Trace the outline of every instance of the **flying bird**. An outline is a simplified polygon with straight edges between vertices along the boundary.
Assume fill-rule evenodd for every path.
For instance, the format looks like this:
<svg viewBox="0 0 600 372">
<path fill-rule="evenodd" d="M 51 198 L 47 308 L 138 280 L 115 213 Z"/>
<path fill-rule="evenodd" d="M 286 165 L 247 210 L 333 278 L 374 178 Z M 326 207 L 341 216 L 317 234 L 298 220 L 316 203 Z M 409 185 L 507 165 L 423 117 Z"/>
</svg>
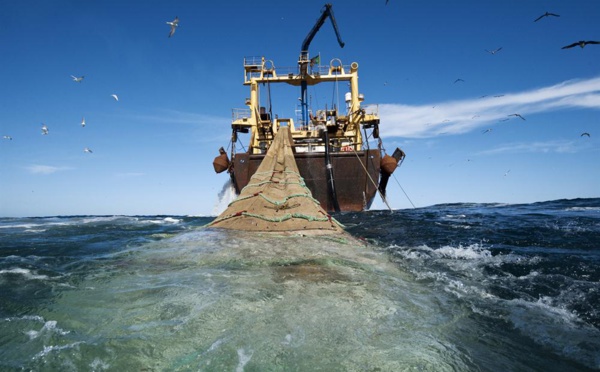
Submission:
<svg viewBox="0 0 600 372">
<path fill-rule="evenodd" d="M 3 139 L 9 140 L 12 140 L 12 137 L 7 135 L 5 135 L 4 134 Z"/>
<path fill-rule="evenodd" d="M 510 173 L 510 169 L 506 171 L 504 175 L 505 176 L 509 175 L 507 174 Z"/>
<path fill-rule="evenodd" d="M 172 37 L 175 32 L 175 31 L 178 26 L 179 20 L 177 16 L 176 16 L 174 20 L 170 22 L 167 22 L 165 23 L 171 26 L 170 32 L 168 37 Z"/>
<path fill-rule="evenodd" d="M 42 131 L 42 135 L 48 135 L 49 131 L 46 125 L 44 124 L 43 124 L 41 129 Z"/>
<path fill-rule="evenodd" d="M 545 12 L 544 14 L 540 16 L 536 19 L 533 21 L 536 22 L 545 17 L 552 16 L 556 17 L 560 17 L 560 15 L 548 12 Z"/>
<path fill-rule="evenodd" d="M 581 137 L 585 136 L 590 137 L 590 134 L 587 132 L 585 132 L 581 134 Z"/>
<path fill-rule="evenodd" d="M 81 80 L 83 80 L 85 76 L 78 77 L 71 75 L 72 78 L 74 82 L 78 82 L 79 83 L 83 81 Z"/>
<path fill-rule="evenodd" d="M 87 147 L 85 147 L 84 150 L 85 153 L 93 153 L 93 151 Z"/>
<path fill-rule="evenodd" d="M 460 78 L 457 79 L 453 82 L 455 83 L 460 82 L 464 82 L 464 80 Z"/>
<path fill-rule="evenodd" d="M 589 44 L 600 44 L 600 41 L 584 41 L 582 40 L 563 47 L 560 49 L 566 49 L 571 48 L 576 46 L 580 46 L 582 48 Z"/>
<path fill-rule="evenodd" d="M 490 50 L 492 51 L 486 49 L 485 51 L 493 55 L 494 54 L 495 54 L 501 50 L 502 50 L 502 47 L 500 47 L 494 50 Z"/>
<path fill-rule="evenodd" d="M 119 101 L 118 96 L 116 94 L 112 94 L 111 97 L 112 97 L 117 101 Z"/>
<path fill-rule="evenodd" d="M 82 117 L 81 126 L 84 127 L 85 127 L 86 124 L 85 119 L 86 118 Z"/>
<path fill-rule="evenodd" d="M 524 117 L 517 113 L 515 114 L 511 114 L 507 116 L 515 116 L 521 118 L 522 120 L 526 120 Z"/>
<path fill-rule="evenodd" d="M 482 132 L 482 134 L 484 134 L 492 131 L 494 129 L 491 128 L 489 129 L 487 129 Z"/>
</svg>

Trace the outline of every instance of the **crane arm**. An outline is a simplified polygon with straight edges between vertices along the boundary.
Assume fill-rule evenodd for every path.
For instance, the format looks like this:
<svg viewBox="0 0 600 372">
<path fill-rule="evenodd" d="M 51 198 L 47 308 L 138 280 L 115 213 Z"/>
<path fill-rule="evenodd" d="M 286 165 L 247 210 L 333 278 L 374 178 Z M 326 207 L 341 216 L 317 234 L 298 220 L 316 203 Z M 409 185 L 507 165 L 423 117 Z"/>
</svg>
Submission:
<svg viewBox="0 0 600 372">
<path fill-rule="evenodd" d="M 308 52 L 308 48 L 312 40 L 321 27 L 324 23 L 328 16 L 331 18 L 332 23 L 339 45 L 343 48 L 345 44 L 342 40 L 337 25 L 332 9 L 332 5 L 328 3 L 329 4 L 325 4 L 324 9 L 321 15 L 317 21 L 304 40 L 301 47 L 301 53 L 305 53 Z"/>
</svg>

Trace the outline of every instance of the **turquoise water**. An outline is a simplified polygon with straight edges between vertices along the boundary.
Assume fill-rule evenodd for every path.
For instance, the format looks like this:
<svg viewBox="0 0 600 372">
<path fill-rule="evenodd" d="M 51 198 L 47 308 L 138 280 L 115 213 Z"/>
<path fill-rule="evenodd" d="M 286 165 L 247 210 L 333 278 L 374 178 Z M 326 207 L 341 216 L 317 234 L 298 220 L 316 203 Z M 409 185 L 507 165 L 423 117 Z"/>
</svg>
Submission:
<svg viewBox="0 0 600 372">
<path fill-rule="evenodd" d="M 336 215 L 352 236 L 335 238 L 255 234 L 201 228 L 212 218 L 169 216 L 83 216 L 0 219 L 0 370 L 231 371 L 507 371 L 580 371 L 600 369 L 600 306 L 600 199 L 588 199 L 523 205 L 457 204 L 391 212 L 348 213 Z"/>
</svg>

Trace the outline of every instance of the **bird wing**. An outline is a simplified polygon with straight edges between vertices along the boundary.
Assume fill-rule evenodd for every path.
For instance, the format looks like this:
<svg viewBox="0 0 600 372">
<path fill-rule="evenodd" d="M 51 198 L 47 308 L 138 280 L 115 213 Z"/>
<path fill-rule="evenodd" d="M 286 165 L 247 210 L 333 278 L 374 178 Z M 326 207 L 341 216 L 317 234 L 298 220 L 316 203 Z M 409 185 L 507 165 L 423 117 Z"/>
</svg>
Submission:
<svg viewBox="0 0 600 372">
<path fill-rule="evenodd" d="M 574 47 L 580 44 L 578 43 L 580 42 L 577 42 L 573 43 L 569 45 L 563 47 L 560 49 L 566 49 Z"/>
<path fill-rule="evenodd" d="M 175 33 L 175 29 L 176 29 L 175 25 L 172 25 L 171 28 L 170 32 L 168 36 L 169 37 L 170 37 Z"/>
<path fill-rule="evenodd" d="M 543 17 L 547 15 L 545 14 L 538 17 L 538 18 L 533 21 L 536 22 L 543 18 Z"/>
<path fill-rule="evenodd" d="M 600 44 L 600 41 L 586 41 L 585 44 Z"/>
</svg>

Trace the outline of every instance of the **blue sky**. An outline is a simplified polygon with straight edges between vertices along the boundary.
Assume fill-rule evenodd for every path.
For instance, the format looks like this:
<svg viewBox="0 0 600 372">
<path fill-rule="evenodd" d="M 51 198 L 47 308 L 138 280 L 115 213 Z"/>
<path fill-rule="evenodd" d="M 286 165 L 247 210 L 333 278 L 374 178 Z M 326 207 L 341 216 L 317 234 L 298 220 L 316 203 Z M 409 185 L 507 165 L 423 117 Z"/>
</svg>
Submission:
<svg viewBox="0 0 600 372">
<path fill-rule="evenodd" d="M 319 16 L 325 1 L 281 1 L 269 0 L 213 2 L 171 1 L 25 1 L 0 2 L 0 49 L 2 53 L 0 95 L 0 135 L 13 137 L 0 141 L 0 216 L 35 216 L 89 214 L 141 214 L 216 215 L 219 211 L 219 196 L 228 175 L 214 173 L 212 161 L 221 146 L 228 146 L 232 108 L 243 108 L 249 90 L 243 86 L 243 57 L 264 56 L 278 67 L 295 67 L 304 38 Z M 600 1 L 519 0 L 446 2 L 448 1 L 352 0 L 331 2 L 345 47 L 340 48 L 328 19 L 310 45 L 311 57 L 319 53 L 323 64 L 337 57 L 345 64 L 359 62 L 360 89 L 367 103 L 379 105 L 383 143 L 389 152 L 400 146 L 408 156 L 388 185 L 388 203 L 396 209 L 460 202 L 527 203 L 552 199 L 600 196 L 600 45 L 560 49 L 578 40 L 600 40 Z M 281 117 L 292 116 L 296 92 L 280 94 L 291 101 L 277 100 L 273 110 Z M 331 91 L 308 92 L 320 104 L 332 102 Z M 172 38 L 168 38 L 170 20 L 178 16 L 181 24 Z M 547 11 L 561 15 L 533 21 Z M 48 135 L 41 135 L 42 122 L 50 129 Z M 373 208 L 382 209 L 386 206 L 378 199 Z M 86 76 L 79 84 L 70 75 Z"/>
</svg>

